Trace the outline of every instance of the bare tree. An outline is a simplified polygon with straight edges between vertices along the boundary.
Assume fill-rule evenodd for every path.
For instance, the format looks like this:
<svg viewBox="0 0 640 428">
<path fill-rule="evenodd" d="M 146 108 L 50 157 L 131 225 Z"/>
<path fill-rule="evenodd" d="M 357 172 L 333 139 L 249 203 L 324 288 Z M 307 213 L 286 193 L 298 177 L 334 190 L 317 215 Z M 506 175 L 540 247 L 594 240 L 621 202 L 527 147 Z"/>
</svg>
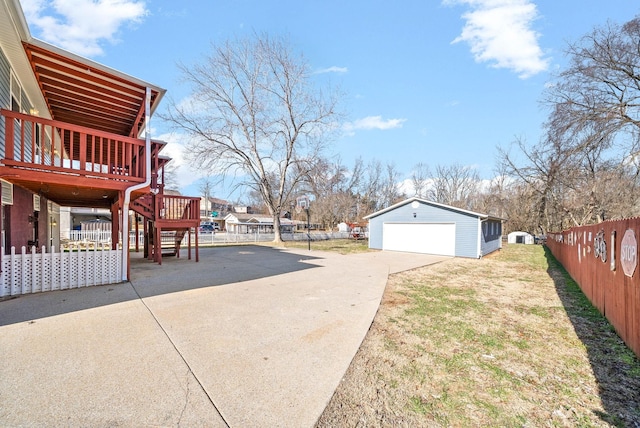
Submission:
<svg viewBox="0 0 640 428">
<path fill-rule="evenodd" d="M 210 199 L 212 195 L 213 186 L 211 177 L 208 176 L 201 179 L 198 187 L 201 194 L 204 199 L 204 203 L 201 207 L 201 211 L 204 211 L 206 216 L 209 216 L 211 207 Z"/>
<path fill-rule="evenodd" d="M 506 219 L 508 207 L 510 203 L 509 197 L 510 195 L 511 185 L 514 181 L 510 176 L 502 163 L 498 163 L 495 168 L 493 178 L 489 180 L 488 185 L 480 190 L 473 206 L 472 210 L 477 212 L 484 213 L 501 218 Z"/>
<path fill-rule="evenodd" d="M 360 181 L 361 167 L 361 161 L 357 161 L 352 172 L 343 164 L 339 158 L 332 162 L 326 159 L 318 159 L 315 167 L 310 172 L 307 183 L 314 197 L 313 210 L 314 221 L 321 223 L 326 227 L 333 228 L 338 222 L 343 221 L 351 222 L 356 221 L 358 212 L 357 205 L 356 185 Z"/>
<path fill-rule="evenodd" d="M 178 190 L 179 186 L 177 174 L 178 166 L 175 162 L 169 162 L 163 166 L 162 183 L 165 189 L 170 190 Z"/>
<path fill-rule="evenodd" d="M 468 166 L 464 166 L 459 164 L 446 165 L 437 165 L 433 179 L 433 184 L 428 193 L 429 198 L 435 202 L 466 209 L 471 209 L 472 201 L 477 195 L 479 191 L 478 187 L 480 180 L 477 171 Z"/>
<path fill-rule="evenodd" d="M 382 193 L 381 197 L 382 207 L 387 207 L 396 203 L 405 198 L 405 195 L 401 191 L 399 186 L 400 178 L 400 173 L 394 164 L 388 163 L 386 166 L 386 174 L 382 182 Z"/>
<path fill-rule="evenodd" d="M 378 160 L 371 160 L 365 168 L 361 163 L 361 179 L 357 186 L 357 192 L 359 196 L 359 200 L 358 205 L 364 214 L 371 213 L 394 204 L 404 197 L 399 187 L 399 181 L 400 175 L 395 165 L 389 163 L 384 165 Z"/>
<path fill-rule="evenodd" d="M 539 143 L 530 146 L 521 140 L 515 143 L 516 155 L 501 149 L 500 157 L 509 174 L 515 181 L 519 195 L 524 195 L 536 203 L 530 207 L 536 215 L 518 217 L 533 221 L 541 231 L 558 230 L 569 226 L 593 223 L 607 218 L 638 214 L 638 167 L 634 162 L 640 131 L 640 75 L 637 71 L 640 66 L 640 18 L 636 18 L 621 26 L 610 24 L 596 29 L 568 47 L 569 66 L 559 74 L 546 93 L 545 101 L 550 108 L 549 118 L 545 126 L 545 134 Z M 520 207 L 529 206 L 520 198 Z"/>
<path fill-rule="evenodd" d="M 618 134 L 625 134 L 624 143 L 627 153 L 637 151 L 638 135 L 640 128 L 640 74 L 637 69 L 640 65 L 640 17 L 637 17 L 621 26 L 610 23 L 603 27 L 596 28 L 577 42 L 569 45 L 567 53 L 570 58 L 570 66 L 560 73 L 556 82 L 550 85 L 546 100 L 552 107 L 553 120 L 562 124 L 553 126 L 564 133 L 571 132 L 575 134 L 582 132 L 586 129 L 598 129 L 598 134 L 603 138 L 590 141 L 609 145 L 620 139 L 612 138 Z"/>
<path fill-rule="evenodd" d="M 416 164 L 413 170 L 411 177 L 411 182 L 416 196 L 422 198 L 426 197 L 429 185 L 431 181 L 430 178 L 431 173 L 427 164 L 421 163 Z"/>
<path fill-rule="evenodd" d="M 179 66 L 185 81 L 191 85 L 191 99 L 181 104 L 172 103 L 168 113 L 163 117 L 177 128 L 188 133 L 192 139 L 189 148 L 189 158 L 193 165 L 221 174 L 236 177 L 238 183 L 259 192 L 273 219 L 276 243 L 281 241 L 280 215 L 290 197 L 290 193 L 314 165 L 314 160 L 319 158 L 338 118 L 336 93 L 332 91 L 326 92 L 316 89 L 309 66 L 302 56 L 295 55 L 286 40 L 255 35 L 251 38 L 232 41 L 213 47 L 213 51 L 202 63 L 191 66 Z"/>
</svg>

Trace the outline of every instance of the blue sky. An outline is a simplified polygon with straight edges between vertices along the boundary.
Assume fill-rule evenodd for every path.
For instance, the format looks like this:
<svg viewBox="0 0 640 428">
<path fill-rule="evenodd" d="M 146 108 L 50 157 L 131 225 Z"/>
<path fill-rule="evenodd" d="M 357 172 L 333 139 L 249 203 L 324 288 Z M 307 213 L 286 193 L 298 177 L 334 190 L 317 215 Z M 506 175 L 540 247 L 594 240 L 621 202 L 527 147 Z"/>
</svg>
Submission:
<svg viewBox="0 0 640 428">
<path fill-rule="evenodd" d="M 357 1 L 313 0 L 279 1 L 227 0 L 21 0 L 33 36 L 167 89 L 167 96 L 179 101 L 189 94 L 182 84 L 176 63 L 192 64 L 201 60 L 212 44 L 256 32 L 287 36 L 295 49 L 303 53 L 320 80 L 328 78 L 346 92 L 343 105 L 348 117 L 341 136 L 332 144 L 331 153 L 339 154 L 344 164 L 351 167 L 356 158 L 393 163 L 406 179 L 418 161 L 432 166 L 458 163 L 476 168 L 482 179 L 493 178 L 497 145 L 505 146 L 519 137 L 536 143 L 547 114 L 540 103 L 544 87 L 566 63 L 566 45 L 608 21 L 623 23 L 640 14 L 640 6 L 635 0 L 507 0 Z M 190 170 L 183 159 L 181 139 L 157 118 L 153 120 L 154 137 L 168 141 L 167 152 L 180 167 L 178 177 L 183 194 L 198 195 L 198 179 L 207 173 Z M 232 199 L 242 197 L 219 185 L 215 196 Z M 170 105 L 165 100 L 159 111 Z"/>
</svg>

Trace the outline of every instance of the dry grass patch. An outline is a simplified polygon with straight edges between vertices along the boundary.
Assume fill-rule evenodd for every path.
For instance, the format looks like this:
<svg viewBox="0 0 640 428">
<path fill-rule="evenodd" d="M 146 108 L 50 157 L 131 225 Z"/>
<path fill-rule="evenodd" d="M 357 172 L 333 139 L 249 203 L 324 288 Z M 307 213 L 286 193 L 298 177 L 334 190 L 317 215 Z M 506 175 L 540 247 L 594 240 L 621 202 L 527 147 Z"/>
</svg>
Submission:
<svg viewBox="0 0 640 428">
<path fill-rule="evenodd" d="M 540 246 L 510 245 L 496 255 L 479 260 L 457 259 L 395 275 L 390 278 L 380 309 L 368 334 L 338 390 L 318 423 L 319 427 L 340 426 L 640 426 L 640 363 L 576 288 Z"/>
<path fill-rule="evenodd" d="M 342 239 L 331 239 L 329 240 L 312 240 L 310 244 L 311 250 L 322 251 L 328 251 L 337 252 L 341 254 L 349 254 L 373 251 L 368 248 L 368 240 Z M 309 243 L 303 240 L 304 241 L 287 241 L 277 245 L 286 248 L 308 249 Z M 264 245 L 274 245 L 272 242 L 270 243 L 261 243 Z"/>
</svg>

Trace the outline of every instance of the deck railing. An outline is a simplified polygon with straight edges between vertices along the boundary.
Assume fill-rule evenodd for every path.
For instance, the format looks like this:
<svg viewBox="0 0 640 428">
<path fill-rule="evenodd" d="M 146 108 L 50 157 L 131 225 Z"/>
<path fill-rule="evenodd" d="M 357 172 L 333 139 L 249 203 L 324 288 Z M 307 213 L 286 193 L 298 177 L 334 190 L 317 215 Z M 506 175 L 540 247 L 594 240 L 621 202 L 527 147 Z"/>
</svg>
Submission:
<svg viewBox="0 0 640 428">
<path fill-rule="evenodd" d="M 3 163 L 8 166 L 15 166 L 49 171 L 75 174 L 81 176 L 136 182 L 143 182 L 145 178 L 145 141 L 102 131 L 6 110 L 0 108 L 0 130 L 4 124 L 4 135 L 0 135 L 0 147 L 4 146 Z"/>
<path fill-rule="evenodd" d="M 156 198 L 156 211 L 158 220 L 199 220 L 200 218 L 200 198 L 196 197 L 191 197 L 168 195 L 159 195 Z"/>
</svg>

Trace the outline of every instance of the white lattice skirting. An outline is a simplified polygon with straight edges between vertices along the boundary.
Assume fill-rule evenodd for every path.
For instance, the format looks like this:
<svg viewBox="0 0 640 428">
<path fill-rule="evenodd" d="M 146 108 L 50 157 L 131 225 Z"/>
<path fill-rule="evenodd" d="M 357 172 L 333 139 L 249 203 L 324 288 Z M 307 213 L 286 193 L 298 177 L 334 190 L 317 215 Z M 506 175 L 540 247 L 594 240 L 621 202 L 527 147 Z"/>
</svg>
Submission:
<svg viewBox="0 0 640 428">
<path fill-rule="evenodd" d="M 56 252 L 54 247 L 48 254 L 44 246 L 38 254 L 35 247 L 31 247 L 31 252 L 27 253 L 26 248 L 22 247 L 21 254 L 15 254 L 15 247 L 11 247 L 11 254 L 5 254 L 2 248 L 2 271 L 0 275 L 0 297 L 10 296 L 56 290 L 69 289 L 122 282 L 122 249 L 112 250 L 104 250 L 100 249 L 62 252 Z"/>
</svg>

